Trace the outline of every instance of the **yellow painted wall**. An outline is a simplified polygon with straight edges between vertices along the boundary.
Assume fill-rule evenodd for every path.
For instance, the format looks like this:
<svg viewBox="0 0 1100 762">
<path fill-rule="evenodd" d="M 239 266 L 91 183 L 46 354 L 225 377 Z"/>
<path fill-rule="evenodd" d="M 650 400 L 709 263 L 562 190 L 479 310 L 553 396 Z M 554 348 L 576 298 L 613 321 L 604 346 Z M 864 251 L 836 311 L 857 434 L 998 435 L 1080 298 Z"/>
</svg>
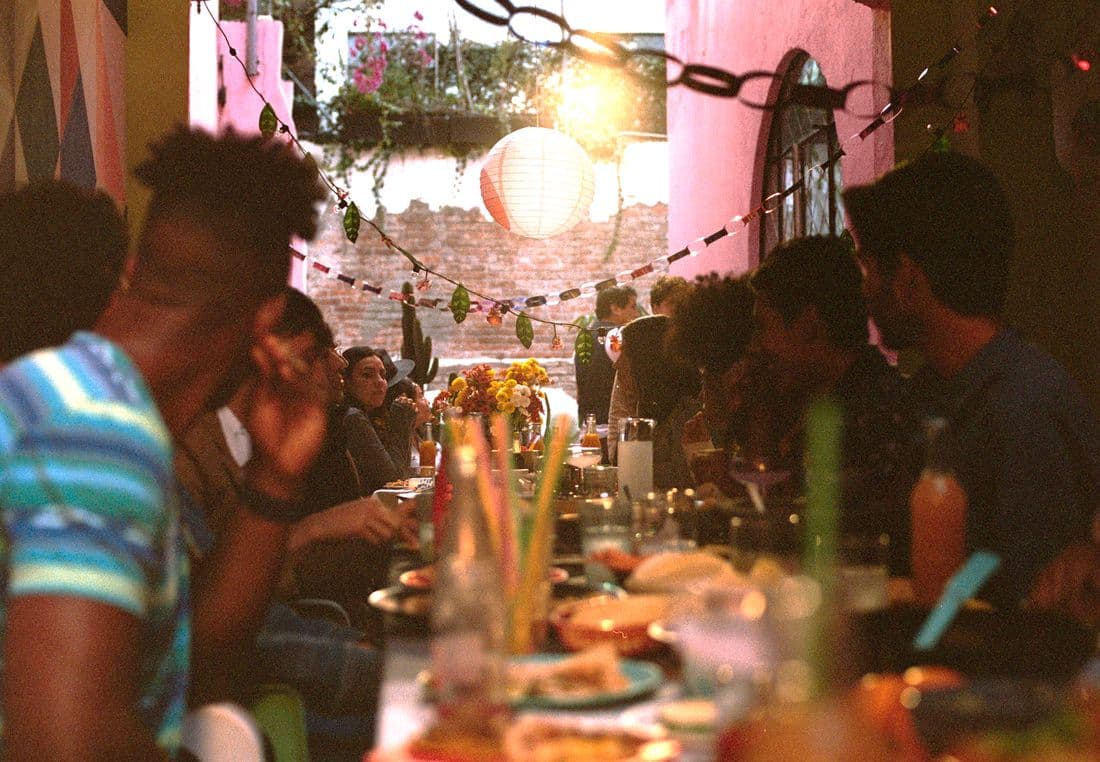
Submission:
<svg viewBox="0 0 1100 762">
<path fill-rule="evenodd" d="M 189 27 L 196 5 L 190 2 L 150 0 L 131 0 L 128 5 L 129 17 L 129 31 L 126 49 L 126 165 L 129 170 L 147 156 L 147 146 L 175 125 L 188 123 L 188 99 Z M 148 202 L 148 191 L 128 175 L 127 182 L 127 204 L 131 230 L 138 231 Z"/>
</svg>

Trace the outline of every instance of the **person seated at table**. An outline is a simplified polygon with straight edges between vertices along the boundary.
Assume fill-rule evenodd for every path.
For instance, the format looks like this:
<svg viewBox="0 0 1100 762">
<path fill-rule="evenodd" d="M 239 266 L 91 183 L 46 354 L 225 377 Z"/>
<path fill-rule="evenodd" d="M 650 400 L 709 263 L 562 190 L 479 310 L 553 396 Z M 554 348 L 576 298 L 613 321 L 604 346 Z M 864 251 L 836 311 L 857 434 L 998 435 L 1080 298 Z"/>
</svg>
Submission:
<svg viewBox="0 0 1100 762">
<path fill-rule="evenodd" d="M 1100 501 L 1100 424 L 1082 392 L 1058 362 L 1026 340 L 1002 318 L 1014 244 L 1012 211 L 997 176 L 977 160 L 952 152 L 928 154 L 891 172 L 873 184 L 849 189 L 844 194 L 871 314 L 888 348 L 919 348 L 932 372 L 921 380 L 938 385 L 944 393 L 942 409 L 954 438 L 954 471 L 968 498 L 964 550 L 990 549 L 1001 558 L 1000 569 L 979 594 L 1000 607 L 1013 607 L 1028 599 L 1043 607 L 1063 610 L 1095 624 L 1100 610 L 1097 588 L 1100 551 L 1089 535 Z"/>
<path fill-rule="evenodd" d="M 750 380 L 759 375 L 758 363 L 751 361 L 750 346 L 754 328 L 752 313 L 755 297 L 746 277 L 711 273 L 696 277 L 693 289 L 673 316 L 668 340 L 670 348 L 700 370 L 702 410 L 684 425 L 682 444 L 690 465 L 701 470 L 695 476 L 698 484 L 713 483 L 726 495 L 743 494 L 743 489 L 728 476 L 728 453 L 711 451 L 712 457 L 705 461 L 693 456 L 700 451 L 736 445 L 747 428 L 748 406 L 744 403 Z M 750 386 L 755 390 L 767 389 L 766 383 L 755 383 Z M 761 416 L 767 408 L 759 404 L 756 409 Z"/>
<path fill-rule="evenodd" d="M 134 172 L 154 192 L 129 276 L 95 321 L 94 332 L 78 331 L 63 346 L 27 355 L 3 369 L 0 398 L 0 487 L 4 493 L 3 594 L 3 747 L 8 758 L 162 758 L 177 752 L 186 693 L 192 671 L 207 666 L 209 654 L 228 648 L 258 625 L 254 603 L 276 563 L 288 516 L 298 515 L 298 489 L 324 433 L 323 413 L 308 384 L 315 368 L 299 363 L 269 330 L 284 306 L 280 291 L 289 271 L 288 242 L 292 234 L 310 238 L 315 230 L 315 205 L 325 194 L 312 171 L 280 146 L 228 133 L 218 138 L 179 128 L 152 146 L 152 157 Z M 179 489 L 171 474 L 172 442 L 201 411 L 219 402 L 251 360 L 259 369 L 257 416 L 265 422 L 247 478 L 248 504 L 237 514 L 229 540 L 207 574 L 192 576 L 184 555 Z M 24 321 L 50 323 L 78 314 L 37 298 L 57 285 L 49 277 L 5 297 L 25 304 Z M 63 271 L 79 247 L 62 251 L 51 266 Z"/>
<path fill-rule="evenodd" d="M 405 359 L 394 362 L 386 350 L 357 345 L 343 352 L 347 365 L 345 372 L 347 409 L 343 422 L 347 446 L 357 469 L 365 494 L 370 494 L 389 483 L 407 478 L 411 452 L 410 448 L 417 411 L 415 400 L 390 392 L 413 369 L 414 361 Z"/>
<path fill-rule="evenodd" d="M 105 307 L 120 280 L 127 249 L 127 230 L 111 198 L 103 191 L 77 187 L 62 181 L 37 181 L 0 197 L 0 290 L 6 297 L 0 300 L 0 367 L 29 351 L 63 343 L 75 330 L 90 329 Z"/>
<path fill-rule="evenodd" d="M 380 665 L 379 655 L 361 642 L 364 634 L 354 629 L 300 616 L 291 608 L 275 600 L 268 606 L 263 625 L 254 641 L 235 653 L 219 653 L 217 670 L 207 670 L 203 684 L 196 686 L 195 697 L 205 702 L 230 698 L 241 700 L 250 688 L 267 681 L 287 683 L 301 692 L 309 710 L 326 715 L 350 715 L 359 736 L 368 740 L 373 720 Z M 199 416 L 179 442 L 175 460 L 176 476 L 197 509 L 188 513 L 189 554 L 193 569 L 200 575 L 213 547 L 224 540 L 233 515 L 243 501 L 243 477 L 252 453 L 252 437 L 242 421 L 249 421 L 256 385 L 251 377 L 242 384 L 226 406 Z M 361 537 L 376 545 L 389 541 L 400 528 L 400 517 L 372 498 L 363 498 L 312 513 L 290 525 L 284 566 L 291 564 L 306 546 L 327 538 Z M 331 402 L 335 392 L 331 377 L 343 368 L 343 361 L 335 351 L 332 335 L 315 304 L 299 291 L 286 287 L 286 307 L 273 329 L 304 362 L 322 364 L 325 371 L 315 380 L 319 395 Z"/>
<path fill-rule="evenodd" d="M 420 463 L 420 443 L 425 434 L 424 426 L 432 420 L 432 412 L 429 404 L 420 385 L 408 378 L 403 378 L 392 386 L 387 394 L 387 402 L 392 405 L 397 399 L 411 400 L 415 408 L 415 416 L 409 442 L 410 450 L 410 458 L 407 468 L 410 474 L 415 473 L 421 465 L 434 467 L 434 463 Z"/>
<path fill-rule="evenodd" d="M 780 463 L 792 465 L 798 480 L 804 447 L 803 432 L 804 411 L 814 398 L 829 395 L 841 405 L 843 420 L 841 531 L 885 532 L 890 536 L 894 570 L 900 573 L 908 567 L 908 496 L 922 463 L 920 418 L 908 406 L 900 375 L 869 340 L 867 311 L 861 293 L 861 274 L 847 244 L 839 237 L 816 236 L 794 239 L 774 248 L 751 276 L 750 282 L 756 294 L 755 313 L 760 349 L 774 369 L 778 393 L 788 401 L 789 416 L 777 440 L 775 455 Z"/>
<path fill-rule="evenodd" d="M 637 399 L 634 409 L 624 411 L 625 416 L 652 418 L 655 422 L 653 453 L 653 482 L 656 489 L 681 488 L 695 484 L 680 442 L 684 426 L 701 408 L 697 398 L 700 388 L 699 372 L 685 360 L 667 350 L 665 341 L 670 321 L 666 314 L 639 317 L 622 328 L 622 353 L 616 366 L 616 384 L 621 383 L 628 396 Z"/>
<path fill-rule="evenodd" d="M 635 415 L 638 403 L 636 388 L 621 384 L 618 376 L 619 362 L 615 361 L 615 376 L 612 385 L 608 418 L 607 443 L 608 457 L 613 464 L 616 460 L 618 439 L 621 419 Z M 677 308 L 691 293 L 692 285 L 685 279 L 679 276 L 663 275 L 656 280 L 650 291 L 650 306 L 652 315 L 672 316 Z"/>
</svg>

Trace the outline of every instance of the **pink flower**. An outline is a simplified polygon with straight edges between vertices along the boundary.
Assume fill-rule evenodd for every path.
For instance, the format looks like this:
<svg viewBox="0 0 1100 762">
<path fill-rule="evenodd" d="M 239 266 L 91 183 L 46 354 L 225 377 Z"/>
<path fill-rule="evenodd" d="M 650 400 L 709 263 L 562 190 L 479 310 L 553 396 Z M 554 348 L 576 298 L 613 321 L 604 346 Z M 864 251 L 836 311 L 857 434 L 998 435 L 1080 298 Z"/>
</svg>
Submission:
<svg viewBox="0 0 1100 762">
<path fill-rule="evenodd" d="M 366 45 L 366 39 L 360 36 L 355 38 L 354 45 L 355 50 L 362 50 Z"/>
<path fill-rule="evenodd" d="M 414 16 L 418 21 L 422 21 L 424 18 L 423 14 L 418 10 L 414 12 Z"/>
</svg>

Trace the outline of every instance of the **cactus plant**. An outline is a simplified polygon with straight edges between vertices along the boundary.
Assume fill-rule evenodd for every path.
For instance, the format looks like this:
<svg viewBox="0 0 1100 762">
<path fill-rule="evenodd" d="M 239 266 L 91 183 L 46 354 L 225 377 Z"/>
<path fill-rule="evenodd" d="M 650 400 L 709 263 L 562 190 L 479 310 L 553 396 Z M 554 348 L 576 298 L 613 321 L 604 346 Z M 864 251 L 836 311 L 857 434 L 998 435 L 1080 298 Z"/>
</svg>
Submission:
<svg viewBox="0 0 1100 762">
<path fill-rule="evenodd" d="M 410 306 L 403 301 L 401 305 L 402 313 L 402 341 L 401 354 L 403 358 L 413 359 L 416 365 L 408 377 L 423 387 L 435 378 L 438 368 L 438 358 L 432 358 L 432 339 L 423 337 L 422 327 L 414 307 Z M 413 284 L 406 282 L 402 286 L 402 293 L 407 300 L 414 292 Z"/>
</svg>

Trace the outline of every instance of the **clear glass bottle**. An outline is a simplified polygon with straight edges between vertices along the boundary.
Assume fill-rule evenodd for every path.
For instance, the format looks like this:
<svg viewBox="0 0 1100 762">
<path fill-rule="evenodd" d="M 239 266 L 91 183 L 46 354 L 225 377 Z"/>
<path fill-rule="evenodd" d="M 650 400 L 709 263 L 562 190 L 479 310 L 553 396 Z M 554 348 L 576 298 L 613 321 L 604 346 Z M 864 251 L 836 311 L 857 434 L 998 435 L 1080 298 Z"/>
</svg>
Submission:
<svg viewBox="0 0 1100 762">
<path fill-rule="evenodd" d="M 951 441 L 945 419 L 935 418 L 925 422 L 926 444 L 926 458 L 924 468 L 910 495 L 911 545 L 911 572 L 915 598 L 920 605 L 930 607 L 938 600 L 947 581 L 963 562 L 966 554 L 965 544 L 967 496 L 954 474 Z"/>
<path fill-rule="evenodd" d="M 425 438 L 418 441 L 418 451 L 420 471 L 420 476 L 429 476 L 434 475 L 436 466 L 438 448 L 438 444 L 433 437 L 433 427 L 430 421 L 424 424 L 425 428 Z"/>
<path fill-rule="evenodd" d="M 601 441 L 597 428 L 596 417 L 594 413 L 588 413 L 585 419 L 584 428 L 580 442 L 582 447 L 586 447 L 597 448 L 601 447 Z"/>
<path fill-rule="evenodd" d="M 437 562 L 432 609 L 431 667 L 437 690 L 440 723 L 454 724 L 457 731 L 491 738 L 497 738 L 509 716 L 506 692 L 505 607 L 499 561 L 494 553 L 486 515 L 478 498 L 475 454 L 472 446 L 455 446 L 448 468 L 453 488 L 453 495 L 444 527 L 444 537 Z"/>
</svg>

